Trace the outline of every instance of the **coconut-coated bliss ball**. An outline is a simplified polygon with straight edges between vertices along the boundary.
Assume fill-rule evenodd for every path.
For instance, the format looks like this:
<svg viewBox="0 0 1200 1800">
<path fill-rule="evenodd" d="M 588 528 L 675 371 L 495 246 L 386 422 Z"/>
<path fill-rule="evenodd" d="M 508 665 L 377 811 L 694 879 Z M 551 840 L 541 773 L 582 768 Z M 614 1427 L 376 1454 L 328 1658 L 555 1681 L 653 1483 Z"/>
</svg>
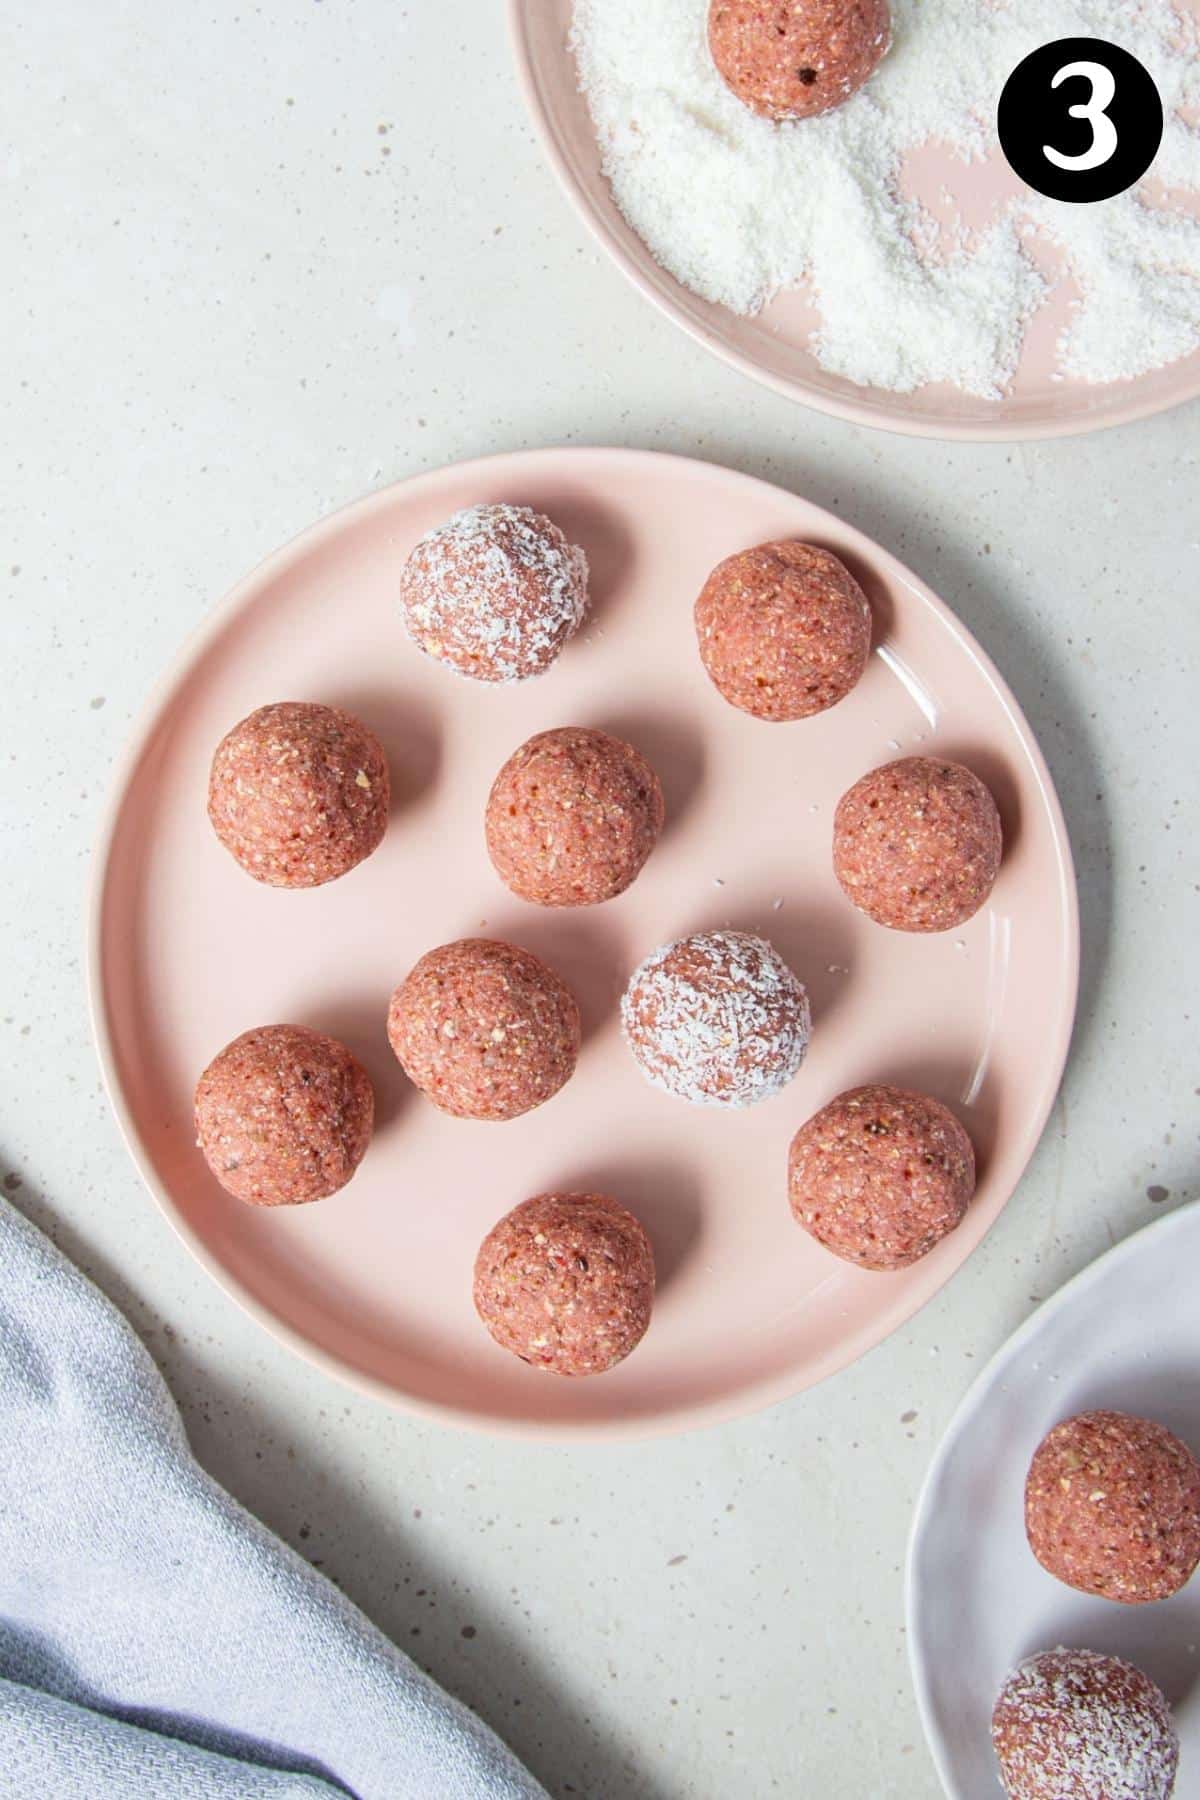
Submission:
<svg viewBox="0 0 1200 1800">
<path fill-rule="evenodd" d="M 654 1257 L 647 1234 L 637 1219 L 614 1199 L 597 1194 L 549 1193 L 526 1201 L 504 1216 L 483 1241 L 474 1268 L 474 1302 L 479 1316 L 498 1345 L 538 1368 L 567 1377 L 601 1374 L 623 1360 L 639 1343 L 649 1325 L 655 1289 Z"/>
<path fill-rule="evenodd" d="M 843 699 L 862 677 L 870 653 L 871 614 L 864 592 L 844 564 L 831 552 L 802 542 L 787 540 L 760 545 L 727 558 L 709 576 L 696 603 L 694 616 L 700 655 L 710 679 L 728 702 L 753 716 L 770 721 L 794 721 L 820 713 Z"/>
<path fill-rule="evenodd" d="M 389 772 L 382 747 L 373 733 L 352 715 L 335 706 L 285 701 L 259 708 L 234 727 L 218 745 L 210 770 L 207 813 L 219 839 L 244 870 L 264 884 L 293 889 L 318 886 L 342 876 L 373 852 L 386 831 L 390 796 Z"/>
<path fill-rule="evenodd" d="M 1161 1424 L 1122 1412 L 1096 1409 L 1058 1423 L 1043 1440 L 1032 1459 L 1025 1486 L 1025 1530 L 1033 1553 L 1048 1572 L 1074 1589 L 1130 1605 L 1163 1600 L 1184 1586 L 1200 1562 L 1200 1467 L 1189 1448 Z"/>
<path fill-rule="evenodd" d="M 663 825 L 664 803 L 658 776 L 633 746 L 600 730 L 566 726 L 539 733 L 520 747 L 499 771 L 489 796 L 484 822 L 490 860 L 509 889 L 523 899 L 546 907 L 582 906 L 607 901 L 629 888 L 656 844 Z"/>
<path fill-rule="evenodd" d="M 711 0 L 708 17 L 708 42 L 717 71 L 735 96 L 754 112 L 777 121 L 816 117 L 843 104 L 868 81 L 889 48 L 891 37 L 890 0 Z"/>
<path fill-rule="evenodd" d="M 221 1051 L 201 1075 L 195 1092 L 194 1117 L 198 1144 L 218 1181 L 232 1195 L 251 1204 L 271 1206 L 309 1202 L 329 1196 L 349 1182 L 368 1147 L 373 1130 L 374 1100 L 370 1079 L 350 1051 L 340 1041 L 303 1026 L 277 1025 L 248 1030 Z"/>
<path fill-rule="evenodd" d="M 438 947 L 424 955 L 391 997 L 387 1031 L 393 1051 L 410 1079 L 440 1110 L 458 1117 L 497 1121 L 514 1118 L 549 1100 L 573 1074 L 582 1036 L 578 1005 L 562 978 L 531 952 L 500 940 L 464 939 Z"/>
<path fill-rule="evenodd" d="M 995 801 L 984 783 L 964 765 L 942 759 L 916 756 L 891 762 L 864 775 L 839 801 L 834 820 L 833 865 L 838 882 L 852 903 L 876 922 L 891 929 L 914 932 L 940 932 L 962 925 L 984 905 L 996 880 L 1002 856 L 1002 828 Z"/>
<path fill-rule="evenodd" d="M 427 655 L 474 679 L 492 683 L 519 681 L 547 670 L 582 620 L 586 609 L 588 570 L 585 554 L 546 516 L 526 506 L 496 503 L 464 508 L 420 540 L 409 554 L 401 579 L 401 606 L 408 634 Z"/>
<path fill-rule="evenodd" d="M 1008 1800 L 1172 1800 L 1179 1759 L 1179 1741 L 1167 1701 L 1155 1683 L 1135 1666 L 1117 1657 L 1086 1650 L 1061 1648 L 1029 1657 L 1009 1676 L 996 1702 L 992 1720 L 992 1740 Z"/>
<path fill-rule="evenodd" d="M 971 1140 L 955 1116 L 937 1100 L 886 1084 L 872 1084 L 843 1092 L 806 1122 L 793 1138 L 789 1154 L 789 1198 L 794 1217 L 813 1237 L 838 1256 L 871 1270 L 894 1271 L 917 1262 L 961 1222 L 975 1189 L 975 1160 Z"/>
<path fill-rule="evenodd" d="M 622 1002 L 622 1024 L 627 1043 L 648 1082 L 694 1104 L 743 1107 L 774 1096 L 796 1075 L 807 1049 L 811 1023 L 809 1003 L 804 986 L 767 940 L 745 931 L 723 929 L 696 934 L 657 949 L 635 971 Z"/>
</svg>

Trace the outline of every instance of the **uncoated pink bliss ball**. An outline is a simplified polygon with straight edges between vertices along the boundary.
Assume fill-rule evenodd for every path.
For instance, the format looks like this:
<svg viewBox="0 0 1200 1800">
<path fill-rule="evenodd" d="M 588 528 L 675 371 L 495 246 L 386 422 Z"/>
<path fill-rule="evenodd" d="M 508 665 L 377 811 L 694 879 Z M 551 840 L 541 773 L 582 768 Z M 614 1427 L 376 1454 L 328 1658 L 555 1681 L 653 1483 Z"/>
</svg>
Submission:
<svg viewBox="0 0 1200 1800">
<path fill-rule="evenodd" d="M 456 1117 L 501 1121 L 517 1117 L 550 1099 L 573 1074 L 582 1037 L 578 1003 L 560 976 L 533 953 L 501 940 L 463 939 L 426 952 L 391 997 L 387 1030 L 393 1051 L 411 1080 L 439 1109 Z"/>
<path fill-rule="evenodd" d="M 719 74 L 734 94 L 754 112 L 777 121 L 816 117 L 843 104 L 869 80 L 891 44 L 890 0 L 711 0 L 708 19 L 709 48 Z"/>
<path fill-rule="evenodd" d="M 998 809 L 988 788 L 968 767 L 945 759 L 916 756 L 898 760 L 868 772 L 841 799 L 834 814 L 833 871 L 847 898 L 877 923 L 891 929 L 914 932 L 940 932 L 962 925 L 985 904 L 996 880 L 1002 858 L 1002 829 Z"/>
<path fill-rule="evenodd" d="M 962 1221 L 975 1187 L 975 1160 L 971 1140 L 951 1111 L 933 1098 L 881 1083 L 854 1088 L 836 1097 L 803 1125 L 793 1139 L 789 1154 L 789 1197 L 794 1217 L 813 1237 L 838 1256 L 871 1270 L 897 1270 L 918 1261 Z"/>
<path fill-rule="evenodd" d="M 277 1025 L 248 1030 L 223 1049 L 201 1075 L 195 1092 L 194 1111 L 197 1139 L 212 1172 L 227 1191 L 248 1203 L 266 1206 L 297 1204 L 325 1198 L 349 1182 L 368 1148 L 373 1129 L 374 1101 L 369 1077 L 349 1050 L 340 1041 L 304 1026 Z"/>
<path fill-rule="evenodd" d="M 566 1376 L 594 1375 L 611 1369 L 637 1346 L 649 1325 L 655 1286 L 654 1254 L 644 1228 L 628 1210 L 608 1196 L 586 1193 L 550 1193 L 524 1202 L 502 1218 L 482 1243 L 474 1270 L 474 1299 L 477 1312 L 498 1345 L 539 1369 Z"/>
<path fill-rule="evenodd" d="M 383 838 L 388 818 L 390 787 L 386 758 L 378 739 L 360 721 L 336 706 L 286 701 L 259 708 L 233 728 L 218 746 L 210 769 L 208 815 L 220 841 L 246 872 L 265 885 L 294 889 L 314 887 L 341 877 L 372 853 Z"/>
<path fill-rule="evenodd" d="M 488 799 L 485 822 L 487 848 L 494 867 L 507 886 L 521 898 L 542 906 L 585 906 L 613 899 L 632 884 L 657 842 L 664 820 L 663 794 L 657 775 L 633 746 L 600 730 L 565 726 L 536 734 L 517 750 L 497 775 Z"/>
<path fill-rule="evenodd" d="M 1144 1604 L 1168 1598 L 1186 1584 L 1200 1562 L 1200 1467 L 1188 1446 L 1159 1423 L 1119 1411 L 1100 1409 L 1077 1415 L 1056 1425 L 1039 1444 L 1028 1472 L 1025 1491 L 1025 1526 L 1031 1550 L 1050 1574 L 1079 1591 L 1127 1604 Z"/>
<path fill-rule="evenodd" d="M 844 699 L 863 675 L 870 651 L 871 617 L 865 594 L 851 573 L 834 553 L 793 539 L 756 546 L 725 559 L 710 575 L 695 605 L 694 618 L 700 654 L 709 677 L 728 703 L 756 717 L 773 722 L 799 720 L 820 713 Z"/>
</svg>

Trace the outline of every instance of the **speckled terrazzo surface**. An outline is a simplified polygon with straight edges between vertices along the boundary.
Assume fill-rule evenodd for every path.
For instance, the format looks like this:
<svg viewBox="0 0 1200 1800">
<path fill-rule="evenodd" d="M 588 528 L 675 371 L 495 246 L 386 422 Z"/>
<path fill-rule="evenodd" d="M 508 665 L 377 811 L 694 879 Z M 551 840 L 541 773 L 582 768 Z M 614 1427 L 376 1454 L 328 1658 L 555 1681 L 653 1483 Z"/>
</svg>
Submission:
<svg viewBox="0 0 1200 1800">
<path fill-rule="evenodd" d="M 0 228 L 16 248 L 0 265 L 0 334 L 24 352 L 0 363 L 0 406 L 17 439 L 1 476 L 0 617 L 7 721 L 0 777 L 7 869 L 0 891 L 0 1150 L 5 1191 L 55 1234 L 125 1308 L 165 1368 L 204 1464 L 508 1737 L 553 1793 L 602 1800 L 709 1800 L 810 1790 L 877 1800 L 936 1800 L 904 1661 L 901 1565 L 911 1506 L 934 1442 L 978 1366 L 1043 1295 L 1127 1230 L 1192 1195 L 1197 1162 L 1194 791 L 1198 412 L 1194 408 L 1107 436 L 1029 450 L 888 440 L 799 411 L 721 368 L 646 310 L 584 237 L 546 173 L 520 109 L 496 8 L 468 9 L 448 32 L 443 10 L 370 1 L 295 8 L 281 40 L 269 6 L 102 9 L 67 0 L 64 9 L 0 9 L 6 63 L 18 72 L 0 156 Z M 558 440 L 624 442 L 711 456 L 792 486 L 876 536 L 952 602 L 1010 679 L 1048 755 L 1071 826 L 1083 888 L 1084 980 L 1080 1027 L 1062 1098 L 1028 1178 L 983 1249 L 910 1329 L 825 1387 L 763 1417 L 689 1439 L 625 1449 L 516 1449 L 412 1423 L 342 1390 L 279 1350 L 211 1286 L 140 1190 L 101 1095 L 84 1012 L 80 959 L 83 873 L 109 769 L 151 682 L 210 603 L 273 545 L 366 488 L 462 456 Z"/>
</svg>

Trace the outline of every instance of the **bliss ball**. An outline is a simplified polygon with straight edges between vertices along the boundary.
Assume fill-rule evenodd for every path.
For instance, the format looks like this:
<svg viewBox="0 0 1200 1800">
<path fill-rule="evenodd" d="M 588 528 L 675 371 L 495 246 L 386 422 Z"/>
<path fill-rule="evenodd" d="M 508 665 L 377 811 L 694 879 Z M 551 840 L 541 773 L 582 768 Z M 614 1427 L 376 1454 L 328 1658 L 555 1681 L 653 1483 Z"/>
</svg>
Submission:
<svg viewBox="0 0 1200 1800">
<path fill-rule="evenodd" d="M 485 826 L 488 852 L 500 878 L 519 897 L 543 906 L 584 906 L 610 900 L 630 887 L 657 842 L 663 824 L 664 806 L 659 778 L 635 748 L 603 731 L 567 726 L 537 734 L 519 748 L 496 776 L 487 804 Z"/>
<path fill-rule="evenodd" d="M 864 592 L 849 571 L 833 553 L 795 540 L 757 546 L 727 558 L 711 573 L 696 603 L 694 617 L 701 658 L 713 683 L 730 704 L 763 720 L 781 721 L 801 720 L 835 705 L 851 691 L 864 672 L 870 651 L 871 614 Z"/>
<path fill-rule="evenodd" d="M 247 1031 L 222 1050 L 201 1075 L 195 1092 L 194 1113 L 197 1141 L 215 1177 L 230 1194 L 252 1204 L 268 1206 L 305 1203 L 327 1197 L 348 1183 L 365 1153 L 373 1130 L 374 1100 L 369 1077 L 349 1050 L 341 1042 L 304 1026 L 276 1025 Z"/>
<path fill-rule="evenodd" d="M 1025 1486 L 1025 1526 L 1032 1552 L 1048 1572 L 1075 1590 L 1129 1604 L 1141 1604 L 1166 1599 L 1184 1586 L 1200 1561 L 1200 1466 L 1186 1445 L 1160 1424 L 1122 1412 L 1099 1410 L 1078 1415 L 1055 1426 L 1035 1451 Z"/>
<path fill-rule="evenodd" d="M 624 1359 L 638 1344 L 649 1325 L 655 1289 L 654 1257 L 647 1234 L 636 1218 L 615 1200 L 599 1194 L 546 1194 L 523 1202 L 501 1219 L 484 1240 L 477 1257 L 474 1274 L 474 1302 L 480 1318 L 499 1345 L 537 1368 L 563 1376 L 602 1374 Z"/>
<path fill-rule="evenodd" d="M 793 1138 L 789 1154 L 789 1197 L 794 1218 L 818 1241 L 843 1259 L 873 1270 L 899 1270 L 919 1260 L 961 1222 L 975 1189 L 975 1161 L 972 1143 L 956 1117 L 936 1099 L 884 1084 L 871 1084 L 842 1093 L 803 1125 Z"/>
<path fill-rule="evenodd" d="M 805 988 L 768 941 L 749 932 L 726 929 L 695 934 L 654 951 L 634 973 L 622 1002 L 622 1024 L 627 1043 L 649 1083 L 694 1104 L 740 1108 L 773 1097 L 795 1076 L 805 1056 L 812 1021 Z"/>
<path fill-rule="evenodd" d="M 888 0 L 711 0 L 708 17 L 708 45 L 718 73 L 736 97 L 755 113 L 777 121 L 816 117 L 843 104 L 869 80 L 891 44 L 891 18 Z"/>
<path fill-rule="evenodd" d="M 382 746 L 364 724 L 336 706 L 286 701 L 262 707 L 237 724 L 218 745 L 211 767 L 208 792 L 208 815 L 220 841 L 249 875 L 270 886 L 295 889 L 319 886 L 342 876 L 377 849 L 386 829 L 390 797 L 389 773 Z"/>
<path fill-rule="evenodd" d="M 959 926 L 974 915 L 989 897 L 1002 861 L 1002 829 L 995 801 L 981 780 L 961 764 L 927 757 L 907 757 L 869 772 L 840 799 L 834 818 L 833 866 L 839 884 L 855 906 L 884 927 L 911 932 L 940 932 Z"/>
<path fill-rule="evenodd" d="M 991 1736 L 1008 1800 L 1169 1800 L 1174 1791 L 1180 1746 L 1167 1701 L 1154 1682 L 1127 1661 L 1090 1651 L 1058 1648 L 1026 1659 L 1008 1678 L 994 1707 Z"/>
<path fill-rule="evenodd" d="M 534 954 L 503 941 L 465 939 L 436 948 L 423 956 L 391 998 L 387 1033 L 393 1050 L 409 1078 L 441 1110 L 457 1117 L 490 1120 L 513 1119 L 550 1099 L 572 1075 L 581 1043 L 581 1020 L 576 1000 L 560 977 Z"/>
<path fill-rule="evenodd" d="M 570 544 L 552 520 L 526 506 L 485 504 L 460 511 L 417 543 L 406 562 L 401 581 L 401 603 L 406 627 L 414 642 L 428 655 L 471 678 L 488 682 L 513 682 L 538 674 L 549 667 L 583 619 L 587 603 L 588 566 L 583 550 Z"/>
</svg>

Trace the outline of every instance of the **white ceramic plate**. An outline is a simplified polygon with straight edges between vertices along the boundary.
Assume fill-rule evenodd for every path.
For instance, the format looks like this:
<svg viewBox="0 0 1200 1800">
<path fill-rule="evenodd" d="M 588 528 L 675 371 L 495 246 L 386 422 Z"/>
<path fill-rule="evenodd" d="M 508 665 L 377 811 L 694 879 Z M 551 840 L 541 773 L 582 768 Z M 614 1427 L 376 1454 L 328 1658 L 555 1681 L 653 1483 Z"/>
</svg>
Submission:
<svg viewBox="0 0 1200 1800">
<path fill-rule="evenodd" d="M 1011 1666 L 1027 1655 L 1062 1644 L 1126 1656 L 1157 1681 L 1173 1705 L 1183 1747 L 1176 1800 L 1200 1790 L 1200 1579 L 1168 1602 L 1134 1609 L 1075 1593 L 1041 1570 L 1027 1546 L 1023 1525 L 1023 1487 L 1028 1464 L 1041 1437 L 1057 1421 L 1089 1408 L 1111 1407 L 1156 1419 L 1200 1449 L 1200 1313 L 1194 1274 L 1200 1263 L 1200 1207 L 1193 1204 L 1147 1227 L 1090 1266 L 1034 1314 L 983 1371 L 955 1416 L 930 1468 L 915 1517 L 908 1563 L 908 1642 L 917 1697 L 935 1763 L 950 1800 L 984 1800 L 1001 1792 L 990 1742 L 990 1712 Z"/>
</svg>

